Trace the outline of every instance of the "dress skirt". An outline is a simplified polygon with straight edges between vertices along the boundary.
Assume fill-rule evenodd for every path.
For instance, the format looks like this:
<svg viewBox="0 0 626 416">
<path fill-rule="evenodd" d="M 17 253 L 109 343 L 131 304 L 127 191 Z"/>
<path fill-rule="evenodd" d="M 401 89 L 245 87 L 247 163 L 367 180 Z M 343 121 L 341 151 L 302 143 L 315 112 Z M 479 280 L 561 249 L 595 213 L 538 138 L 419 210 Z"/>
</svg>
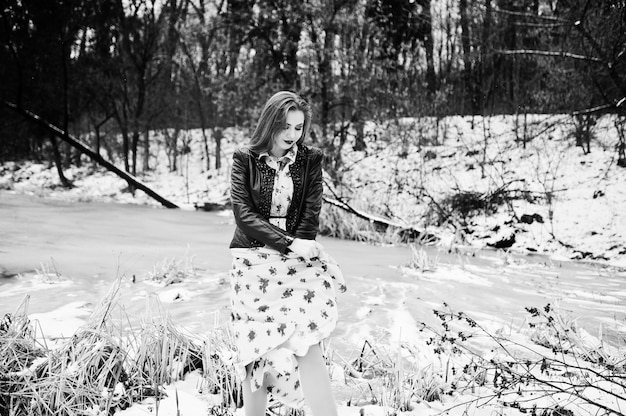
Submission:
<svg viewBox="0 0 626 416">
<path fill-rule="evenodd" d="M 304 404 L 295 356 L 304 356 L 310 347 L 324 341 L 335 328 L 338 317 L 336 297 L 338 292 L 346 290 L 342 273 L 334 260 L 324 253 L 319 258 L 307 260 L 292 253 L 283 254 L 268 247 L 245 249 L 237 248 L 231 250 L 233 257 L 233 265 L 230 272 L 231 292 L 232 324 L 237 352 L 235 366 L 238 377 L 243 380 L 246 376 L 246 366 L 251 365 L 251 385 L 253 392 L 266 384 L 269 393 L 277 400 L 289 406 L 299 408 Z"/>
</svg>

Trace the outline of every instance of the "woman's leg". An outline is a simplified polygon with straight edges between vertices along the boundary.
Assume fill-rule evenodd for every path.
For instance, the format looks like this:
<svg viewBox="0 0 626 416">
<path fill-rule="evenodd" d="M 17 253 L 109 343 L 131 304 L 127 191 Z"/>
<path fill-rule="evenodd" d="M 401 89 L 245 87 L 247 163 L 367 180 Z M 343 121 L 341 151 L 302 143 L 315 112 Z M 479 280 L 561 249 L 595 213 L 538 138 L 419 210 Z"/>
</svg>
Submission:
<svg viewBox="0 0 626 416">
<path fill-rule="evenodd" d="M 312 411 L 314 416 L 337 416 L 337 410 L 335 401 L 332 393 L 329 375 L 319 345 L 310 346 L 310 348 L 306 355 L 302 357 L 296 356 L 299 368 L 301 385 L 305 399 Z"/>
<path fill-rule="evenodd" d="M 265 384 L 255 391 L 252 391 L 252 387 L 250 365 L 247 368 L 247 375 L 242 384 L 243 398 L 243 404 L 245 416 L 265 416 L 267 401 L 267 390 Z"/>
</svg>

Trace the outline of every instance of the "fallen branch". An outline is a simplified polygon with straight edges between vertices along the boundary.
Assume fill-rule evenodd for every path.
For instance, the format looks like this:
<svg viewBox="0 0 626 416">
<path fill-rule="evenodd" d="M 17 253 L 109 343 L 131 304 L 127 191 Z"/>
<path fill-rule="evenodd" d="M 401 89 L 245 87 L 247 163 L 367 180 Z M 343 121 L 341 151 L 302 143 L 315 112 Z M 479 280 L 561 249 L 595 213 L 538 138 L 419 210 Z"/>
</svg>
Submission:
<svg viewBox="0 0 626 416">
<path fill-rule="evenodd" d="M 129 185 L 141 190 L 167 208 L 178 208 L 177 205 L 166 199 L 141 182 L 131 174 L 120 169 L 106 160 L 99 154 L 90 149 L 68 133 L 64 131 L 35 114 L 12 103 L 7 101 L 3 101 L 5 106 L 27 119 L 44 128 L 50 132 L 55 136 L 59 138 L 89 157 L 97 163 L 104 167 L 126 181 Z"/>
<path fill-rule="evenodd" d="M 376 216 L 372 214 L 364 212 L 353 207 L 336 194 L 333 188 L 325 178 L 324 183 L 327 190 L 332 194 L 332 198 L 324 195 L 322 201 L 341 209 L 369 222 L 374 225 L 386 229 L 390 227 L 396 228 L 402 230 L 406 233 L 415 233 L 420 236 L 420 240 L 431 242 L 437 239 L 434 235 L 426 233 L 424 230 L 419 230 L 412 227 L 408 227 L 404 225 L 382 217 Z"/>
</svg>

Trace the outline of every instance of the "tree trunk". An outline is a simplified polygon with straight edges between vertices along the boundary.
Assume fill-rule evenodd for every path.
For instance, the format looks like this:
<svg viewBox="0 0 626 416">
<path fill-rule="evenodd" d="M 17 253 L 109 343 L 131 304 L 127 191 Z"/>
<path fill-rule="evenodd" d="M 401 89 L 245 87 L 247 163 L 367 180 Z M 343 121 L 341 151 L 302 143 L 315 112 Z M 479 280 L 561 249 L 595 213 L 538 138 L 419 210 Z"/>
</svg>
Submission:
<svg viewBox="0 0 626 416">
<path fill-rule="evenodd" d="M 176 172 L 178 168 L 178 145 L 179 131 L 178 127 L 175 127 L 172 134 L 170 134 L 170 129 L 163 129 L 163 134 L 165 138 L 165 143 L 168 160 L 168 166 L 169 172 Z"/>
<path fill-rule="evenodd" d="M 321 140 L 324 146 L 327 151 L 326 156 L 326 162 L 333 162 L 335 157 L 334 138 L 332 135 L 333 129 L 329 132 L 329 126 L 331 122 L 330 117 L 332 82 L 331 62 L 333 45 L 332 41 L 335 33 L 334 24 L 331 20 L 325 27 L 324 41 L 320 51 L 318 52 L 319 60 L 320 94 L 321 107 L 320 116 L 320 121 L 322 132 Z M 330 171 L 330 175 L 334 175 L 335 171 Z"/>
<path fill-rule="evenodd" d="M 623 136 L 620 136 L 619 139 L 618 143 L 616 147 L 618 155 L 617 166 L 626 168 L 626 141 L 625 141 Z"/>
<path fill-rule="evenodd" d="M 72 154 L 72 159 L 74 166 L 78 167 L 82 167 L 82 162 L 81 155 L 80 151 L 77 150 L 69 146 L 68 149 Z M 79 132 L 75 132 L 75 137 L 80 137 Z"/>
<path fill-rule="evenodd" d="M 432 27 L 431 0 L 423 0 L 419 3 L 423 7 L 424 23 L 425 27 L 424 32 L 424 46 L 425 50 L 427 67 L 426 72 L 426 77 L 427 89 L 431 95 L 435 93 L 438 87 L 434 65 L 434 45 Z"/>
<path fill-rule="evenodd" d="M 149 135 L 149 131 L 147 127 L 146 128 L 144 135 L 144 153 L 142 170 L 144 173 L 149 171 L 150 145 Z"/>
<path fill-rule="evenodd" d="M 65 35 L 62 31 L 59 35 L 60 56 L 62 64 L 63 105 L 63 130 L 65 134 L 69 134 L 69 83 L 68 64 L 69 56 L 66 56 L 66 48 Z M 67 168 L 71 165 L 72 153 L 69 147 L 65 153 L 65 164 Z M 56 140 L 53 140 L 53 145 L 55 153 L 55 163 L 57 158 L 57 154 L 59 150 Z M 62 177 L 63 186 L 67 187 L 66 184 L 67 180 Z M 60 172 L 60 176 L 62 176 L 62 172 Z"/>
<path fill-rule="evenodd" d="M 472 75 L 473 69 L 471 51 L 468 9 L 468 4 L 467 0 L 460 0 L 459 4 L 461 31 L 462 31 L 461 38 L 463 58 L 464 65 L 463 72 L 463 77 L 464 89 L 466 97 L 465 102 L 469 100 L 471 113 L 475 114 L 477 110 L 473 91 L 472 80 Z"/>
<path fill-rule="evenodd" d="M 354 122 L 355 136 L 355 143 L 353 149 L 355 151 L 365 151 L 367 147 L 365 141 L 364 126 L 364 122 L 360 120 Z"/>
<path fill-rule="evenodd" d="M 136 129 L 132 132 L 131 149 L 131 155 L 132 159 L 131 172 L 133 176 L 136 176 L 137 172 L 137 155 L 139 138 L 140 134 L 137 126 Z"/>
<path fill-rule="evenodd" d="M 61 157 L 61 154 L 59 150 L 59 144 L 54 135 L 51 135 L 50 138 L 52 144 L 53 152 L 53 157 L 59 178 L 61 183 L 64 188 L 70 188 L 73 186 L 68 179 L 64 175 Z"/>
<path fill-rule="evenodd" d="M 493 14 L 492 1 L 490 0 L 486 0 L 485 14 L 483 26 L 480 56 L 480 60 L 478 64 L 478 70 L 476 76 L 477 80 L 476 84 L 477 84 L 478 105 L 481 110 L 481 114 L 485 114 L 484 110 L 487 104 L 488 96 L 487 92 L 489 88 L 487 80 L 488 79 L 487 68 L 491 69 L 492 65 L 491 64 L 492 60 L 491 56 L 488 56 L 486 51 L 490 44 L 491 34 L 492 12 Z"/>
<path fill-rule="evenodd" d="M 298 9 L 299 2 L 288 2 L 292 6 L 282 10 L 283 18 L 281 23 L 284 40 L 282 47 L 284 56 L 283 61 L 279 67 L 285 81 L 286 85 L 294 91 L 299 91 L 301 86 L 300 79 L 298 75 L 298 60 L 297 55 L 302 29 L 301 18 L 293 18 L 301 12 Z"/>
<path fill-rule="evenodd" d="M 101 126 L 97 125 L 95 127 L 95 152 L 99 155 L 100 155 L 101 141 L 100 127 Z"/>
<path fill-rule="evenodd" d="M 69 169 L 72 165 L 72 159 L 71 148 L 64 143 L 60 143 L 59 146 L 58 150 L 59 150 L 62 163 L 64 169 Z"/>
<path fill-rule="evenodd" d="M 206 133 L 206 129 L 207 128 L 203 127 L 201 128 L 203 140 L 203 149 L 205 160 L 205 167 L 208 172 L 210 169 L 210 155 L 209 151 L 208 138 Z"/>
<path fill-rule="evenodd" d="M 99 156 L 101 156 L 100 152 L 101 144 L 101 139 L 100 128 L 99 124 L 94 126 L 95 134 L 95 153 Z M 97 164 L 98 163 L 93 160 L 92 160 L 94 169 Z"/>
<path fill-rule="evenodd" d="M 210 170 L 210 158 L 208 142 L 208 138 L 206 132 L 208 126 L 207 125 L 206 117 L 203 102 L 205 98 L 203 94 L 199 77 L 198 71 L 195 71 L 194 76 L 194 83 L 195 81 L 194 90 L 197 92 L 193 95 L 195 99 L 197 110 L 199 118 L 203 141 L 205 157 L 205 161 L 206 171 Z"/>
<path fill-rule="evenodd" d="M 28 120 L 33 122 L 48 131 L 55 137 L 59 138 L 77 149 L 82 153 L 93 159 L 108 170 L 114 173 L 126 181 L 129 185 L 141 190 L 151 197 L 159 202 L 167 208 L 178 208 L 178 206 L 161 196 L 131 175 L 112 164 L 68 134 L 57 127 L 40 118 L 39 116 L 29 111 L 16 106 L 15 104 L 7 101 L 3 101 L 4 105 Z"/>
<path fill-rule="evenodd" d="M 506 50 L 516 50 L 518 46 L 518 17 L 515 13 L 520 12 L 514 0 L 499 0 L 498 5 L 500 10 L 505 10 L 515 12 L 506 15 L 506 20 L 503 35 L 503 43 Z M 516 102 L 516 93 L 514 80 L 515 72 L 516 56 L 513 54 L 513 60 L 503 59 L 499 66 L 493 69 L 498 72 L 499 83 L 504 86 L 504 94 L 503 98 L 507 99 L 511 102 Z"/>
<path fill-rule="evenodd" d="M 220 170 L 221 166 L 221 142 L 224 136 L 223 135 L 223 131 L 221 128 L 218 128 L 214 129 L 214 135 L 213 133 L 215 144 L 215 168 Z"/>
<path fill-rule="evenodd" d="M 106 117 L 99 122 L 98 122 L 91 117 L 90 116 L 90 121 L 93 125 L 95 133 L 95 152 L 99 155 L 100 155 L 100 151 L 102 144 L 102 136 L 100 130 L 103 125 L 109 120 L 113 117 L 112 116 L 111 114 L 104 116 Z"/>
<path fill-rule="evenodd" d="M 128 134 L 127 126 L 120 124 L 119 122 L 122 135 L 122 148 L 124 167 L 125 171 L 130 173 L 130 169 L 129 152 L 130 142 Z"/>
</svg>

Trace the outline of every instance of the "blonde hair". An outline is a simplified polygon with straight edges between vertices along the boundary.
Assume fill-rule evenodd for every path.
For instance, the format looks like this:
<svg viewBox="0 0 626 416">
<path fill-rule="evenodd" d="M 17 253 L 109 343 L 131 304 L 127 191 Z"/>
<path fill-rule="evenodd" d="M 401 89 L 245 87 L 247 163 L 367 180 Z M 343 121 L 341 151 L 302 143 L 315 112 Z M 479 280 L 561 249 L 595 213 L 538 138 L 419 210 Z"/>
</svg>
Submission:
<svg viewBox="0 0 626 416">
<path fill-rule="evenodd" d="M 300 96 L 290 91 L 281 91 L 276 93 L 268 99 L 262 111 L 255 129 L 249 142 L 249 148 L 255 152 L 260 153 L 271 150 L 273 144 L 273 140 L 276 134 L 283 129 L 286 123 L 287 113 L 290 111 L 302 111 L 305 119 L 302 134 L 297 143 L 299 146 L 305 140 L 309 133 L 312 115 L 311 106 Z"/>
</svg>

